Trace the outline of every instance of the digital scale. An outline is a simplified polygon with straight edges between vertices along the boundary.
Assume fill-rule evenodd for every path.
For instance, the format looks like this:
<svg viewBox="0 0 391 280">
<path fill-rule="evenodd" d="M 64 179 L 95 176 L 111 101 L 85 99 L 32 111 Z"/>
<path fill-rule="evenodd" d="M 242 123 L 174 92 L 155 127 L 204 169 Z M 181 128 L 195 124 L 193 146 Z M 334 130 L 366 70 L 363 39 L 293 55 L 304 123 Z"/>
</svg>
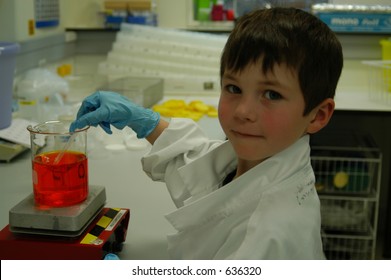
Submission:
<svg viewBox="0 0 391 280">
<path fill-rule="evenodd" d="M 79 204 L 67 207 L 58 207 L 43 208 L 35 205 L 33 193 L 20 202 L 9 211 L 9 223 L 0 233 L 0 259 L 4 260 L 9 259 L 57 259 L 61 260 L 72 259 L 103 259 L 106 254 L 120 252 L 126 237 L 130 214 L 129 208 L 105 208 L 106 197 L 105 188 L 101 186 L 90 186 L 87 199 Z"/>
</svg>

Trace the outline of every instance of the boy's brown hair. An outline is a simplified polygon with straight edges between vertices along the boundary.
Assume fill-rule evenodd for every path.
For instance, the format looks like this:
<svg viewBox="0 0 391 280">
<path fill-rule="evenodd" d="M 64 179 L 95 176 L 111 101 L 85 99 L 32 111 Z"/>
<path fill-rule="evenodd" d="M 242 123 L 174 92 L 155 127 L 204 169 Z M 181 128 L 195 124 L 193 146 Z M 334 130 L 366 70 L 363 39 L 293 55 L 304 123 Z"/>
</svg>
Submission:
<svg viewBox="0 0 391 280">
<path fill-rule="evenodd" d="M 334 98 L 337 85 L 343 66 L 343 55 L 341 45 L 333 31 L 324 23 L 314 15 L 296 8 L 273 8 L 254 11 L 241 17 L 229 37 L 222 54 L 220 70 L 220 78 L 227 69 L 234 72 L 241 72 L 249 63 L 254 63 L 263 58 L 262 69 L 264 73 L 272 71 L 275 64 L 285 63 L 288 67 L 297 72 L 300 86 L 303 93 L 306 106 L 303 113 L 305 115 L 327 98 Z"/>
</svg>

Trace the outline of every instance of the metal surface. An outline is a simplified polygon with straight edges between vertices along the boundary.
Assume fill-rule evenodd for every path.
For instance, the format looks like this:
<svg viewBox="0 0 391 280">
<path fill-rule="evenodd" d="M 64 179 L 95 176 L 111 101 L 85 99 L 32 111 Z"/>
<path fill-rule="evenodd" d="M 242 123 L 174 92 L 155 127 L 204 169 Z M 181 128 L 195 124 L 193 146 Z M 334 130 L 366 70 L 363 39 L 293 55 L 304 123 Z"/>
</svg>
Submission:
<svg viewBox="0 0 391 280">
<path fill-rule="evenodd" d="M 106 197 L 105 188 L 101 186 L 89 186 L 89 194 L 87 198 L 83 203 L 67 207 L 57 208 L 40 208 L 35 205 L 33 194 L 31 194 L 15 206 L 9 211 L 9 222 L 12 232 L 61 236 L 78 236 L 103 207 L 106 201 Z"/>
</svg>

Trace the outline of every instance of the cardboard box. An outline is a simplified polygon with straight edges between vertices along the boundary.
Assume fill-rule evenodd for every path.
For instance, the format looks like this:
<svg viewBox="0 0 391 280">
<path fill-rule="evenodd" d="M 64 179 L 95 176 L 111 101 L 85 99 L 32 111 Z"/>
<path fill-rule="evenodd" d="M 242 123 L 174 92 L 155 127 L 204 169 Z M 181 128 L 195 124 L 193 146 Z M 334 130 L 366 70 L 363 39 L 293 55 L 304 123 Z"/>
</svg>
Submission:
<svg viewBox="0 0 391 280">
<path fill-rule="evenodd" d="M 391 14 L 379 14 L 357 13 L 348 13 L 337 12 L 333 13 L 318 13 L 317 16 L 330 27 L 333 31 L 340 32 L 351 32 L 374 33 L 384 33 L 391 32 Z"/>
<path fill-rule="evenodd" d="M 322 4 L 317 4 L 312 6 L 312 12 L 330 27 L 333 31 L 340 32 L 367 33 L 387 33 L 391 32 L 391 6 L 369 5 L 344 5 Z"/>
</svg>

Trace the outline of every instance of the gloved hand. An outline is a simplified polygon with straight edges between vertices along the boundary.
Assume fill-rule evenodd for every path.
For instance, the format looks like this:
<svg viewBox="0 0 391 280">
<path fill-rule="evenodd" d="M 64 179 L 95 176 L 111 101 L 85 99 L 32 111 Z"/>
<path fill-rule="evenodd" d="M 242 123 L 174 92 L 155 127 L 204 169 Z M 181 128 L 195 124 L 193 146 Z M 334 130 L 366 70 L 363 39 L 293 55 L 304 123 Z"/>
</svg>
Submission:
<svg viewBox="0 0 391 280">
<path fill-rule="evenodd" d="M 112 125 L 118 129 L 122 129 L 126 126 L 128 126 L 136 132 L 138 138 L 143 138 L 149 135 L 155 128 L 159 122 L 160 118 L 159 114 L 149 109 L 144 108 L 133 103 L 127 98 L 117 93 L 105 91 L 99 91 L 84 99 L 78 112 L 76 120 L 71 124 L 70 129 L 71 132 L 89 125 L 94 126 L 100 125 L 105 132 L 109 134 L 113 134 L 109 126 Z"/>
</svg>

